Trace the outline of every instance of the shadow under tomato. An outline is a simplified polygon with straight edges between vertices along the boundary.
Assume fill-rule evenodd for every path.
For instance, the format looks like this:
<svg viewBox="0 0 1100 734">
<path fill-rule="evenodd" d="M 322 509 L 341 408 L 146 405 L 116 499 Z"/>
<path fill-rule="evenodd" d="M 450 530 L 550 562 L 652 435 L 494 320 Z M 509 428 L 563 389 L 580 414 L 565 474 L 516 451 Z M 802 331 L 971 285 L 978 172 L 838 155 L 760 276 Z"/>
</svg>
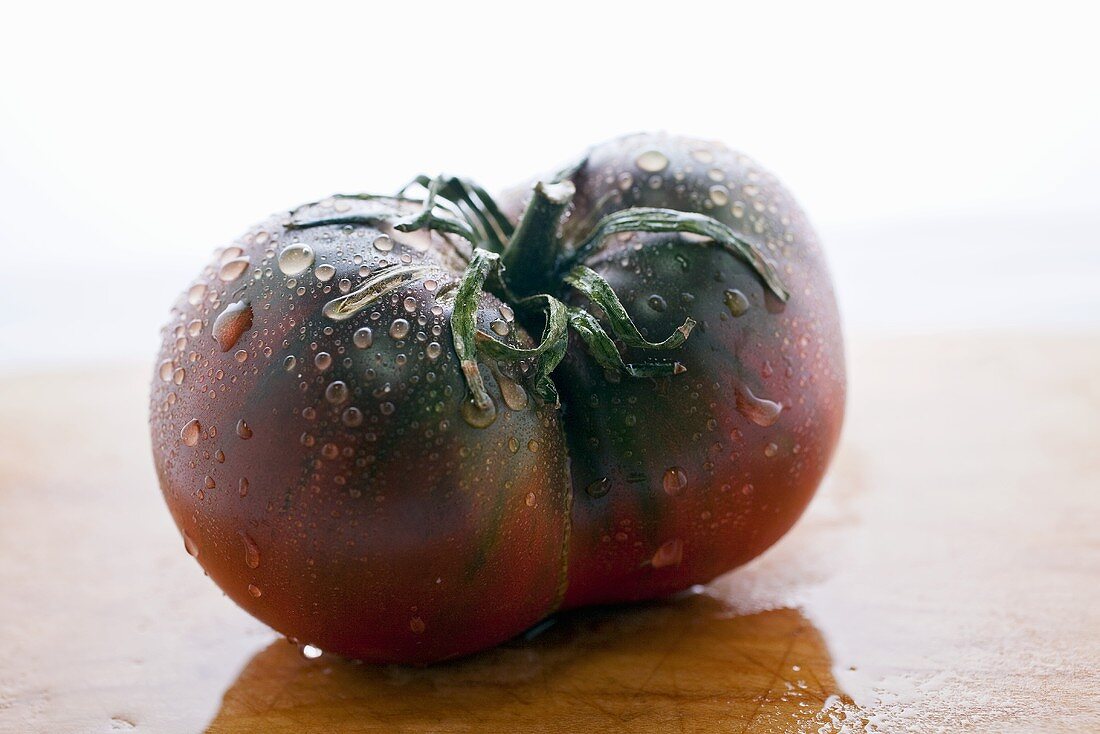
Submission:
<svg viewBox="0 0 1100 734">
<path fill-rule="evenodd" d="M 737 617 L 719 601 L 707 595 L 693 595 L 675 600 L 632 606 L 582 610 L 560 615 L 541 633 L 465 659 L 425 668 L 366 665 L 331 656 L 307 659 L 290 643 L 279 640 L 255 655 L 225 694 L 220 711 L 208 728 L 210 732 L 389 731 L 628 731 L 666 731 L 673 728 L 731 730 L 744 732 L 861 730 L 865 721 L 852 701 L 839 690 L 822 636 L 797 609 L 786 608 Z"/>
</svg>

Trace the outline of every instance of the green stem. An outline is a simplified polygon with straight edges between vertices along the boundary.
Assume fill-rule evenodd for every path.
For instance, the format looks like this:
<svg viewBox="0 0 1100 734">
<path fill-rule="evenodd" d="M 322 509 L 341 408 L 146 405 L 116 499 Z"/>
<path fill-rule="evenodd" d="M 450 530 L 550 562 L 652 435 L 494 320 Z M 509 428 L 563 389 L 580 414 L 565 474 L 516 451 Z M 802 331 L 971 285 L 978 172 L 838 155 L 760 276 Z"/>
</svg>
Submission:
<svg viewBox="0 0 1100 734">
<path fill-rule="evenodd" d="M 689 318 L 668 337 L 660 342 L 651 342 L 644 338 L 610 285 L 604 278 L 587 266 L 580 265 L 575 267 L 564 277 L 564 281 L 584 295 L 603 310 L 614 334 L 628 347 L 661 350 L 673 349 L 682 345 L 697 322 Z"/>
<path fill-rule="evenodd" d="M 705 215 L 668 209 L 647 207 L 637 207 L 616 212 L 605 217 L 576 249 L 568 261 L 561 264 L 559 270 L 569 269 L 582 262 L 600 248 L 607 237 L 625 232 L 684 233 L 696 234 L 711 239 L 728 252 L 747 263 L 770 290 L 782 301 L 787 302 L 789 295 L 777 271 L 752 244 L 741 238 L 730 228 L 717 220 Z"/>
<path fill-rule="evenodd" d="M 561 253 L 561 243 L 558 234 L 559 223 L 575 192 L 574 186 L 569 180 L 549 184 L 540 182 L 535 186 L 532 198 L 505 249 L 502 257 L 508 276 L 509 286 L 522 297 L 555 290 L 554 276 Z"/>
</svg>

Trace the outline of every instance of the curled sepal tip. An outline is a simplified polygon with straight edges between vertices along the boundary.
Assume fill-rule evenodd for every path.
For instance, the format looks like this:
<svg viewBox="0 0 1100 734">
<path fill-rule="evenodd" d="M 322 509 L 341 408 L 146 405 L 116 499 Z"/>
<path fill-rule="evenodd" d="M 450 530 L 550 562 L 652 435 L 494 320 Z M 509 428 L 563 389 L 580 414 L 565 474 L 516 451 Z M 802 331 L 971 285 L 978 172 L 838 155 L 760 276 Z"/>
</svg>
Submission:
<svg viewBox="0 0 1100 734">
<path fill-rule="evenodd" d="M 673 233 L 691 233 L 711 239 L 725 250 L 747 263 L 764 283 L 781 301 L 787 302 L 789 295 L 777 271 L 754 246 L 735 233 L 730 227 L 711 217 L 697 213 L 650 207 L 635 207 L 610 214 L 602 219 L 578 247 L 570 260 L 570 264 L 580 262 L 600 247 L 604 240 L 611 235 L 628 232 Z"/>
<path fill-rule="evenodd" d="M 537 397 L 552 405 L 558 406 L 558 395 L 550 375 L 563 358 L 568 346 L 566 306 L 549 295 L 542 294 L 518 301 L 517 306 L 524 309 L 542 306 L 547 310 L 541 344 L 531 349 L 512 347 L 476 329 L 476 316 L 479 299 L 487 278 L 492 274 L 501 277 L 503 266 L 497 254 L 478 248 L 474 252 L 457 288 L 451 319 L 453 341 L 462 371 L 473 400 L 479 409 L 487 409 L 491 404 L 477 361 L 478 352 L 498 360 L 513 363 L 523 359 L 532 359 L 534 366 L 533 385 Z"/>
<path fill-rule="evenodd" d="M 624 344 L 630 347 L 648 349 L 672 349 L 682 345 L 697 322 L 689 317 L 665 339 L 659 342 L 652 342 L 645 339 L 626 311 L 617 295 L 605 279 L 589 267 L 582 265 L 577 265 L 565 276 L 564 280 L 598 306 L 605 312 L 612 331 Z"/>
<path fill-rule="evenodd" d="M 561 301 L 546 294 L 541 294 L 521 300 L 517 305 L 526 311 L 540 306 L 545 308 L 545 324 L 540 344 L 533 348 L 517 348 L 499 341 L 486 332 L 478 331 L 475 336 L 478 349 L 486 355 L 502 361 L 515 362 L 525 358 L 533 360 L 534 369 L 533 378 L 534 391 L 541 400 L 555 407 L 560 404 L 556 387 L 550 375 L 564 357 L 568 347 L 568 320 L 567 309 Z"/>
<path fill-rule="evenodd" d="M 679 362 L 664 362 L 631 364 L 624 362 L 616 346 L 595 317 L 580 308 L 568 308 L 568 319 L 571 327 L 584 342 L 589 353 L 602 368 L 614 372 L 622 372 L 632 377 L 664 377 L 683 373 L 687 369 Z"/>
</svg>

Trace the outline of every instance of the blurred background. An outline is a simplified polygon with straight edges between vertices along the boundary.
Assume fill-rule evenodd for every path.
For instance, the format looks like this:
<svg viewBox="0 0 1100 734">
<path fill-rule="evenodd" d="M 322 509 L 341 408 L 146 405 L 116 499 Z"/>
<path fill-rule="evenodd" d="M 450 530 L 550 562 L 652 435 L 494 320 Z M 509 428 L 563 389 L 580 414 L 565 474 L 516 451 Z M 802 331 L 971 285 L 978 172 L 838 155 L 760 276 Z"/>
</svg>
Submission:
<svg viewBox="0 0 1100 734">
<path fill-rule="evenodd" d="M 802 202 L 826 243 L 849 332 L 912 332 L 994 328 L 1074 329 L 1100 322 L 1100 206 L 1100 101 L 1094 76 L 1100 64 L 1093 24 L 1066 5 L 1022 6 L 920 3 L 907 10 L 879 3 L 737 5 L 680 2 L 672 13 L 667 3 L 441 4 L 116 3 L 11 5 L 0 24 L 0 246 L 15 271 L 0 290 L 0 371 L 60 368 L 69 363 L 151 360 L 170 302 L 215 249 L 267 214 L 335 192 L 390 192 L 417 172 L 461 172 L 496 190 L 563 162 L 604 138 L 636 130 L 665 130 L 726 141 L 774 170 Z"/>
</svg>

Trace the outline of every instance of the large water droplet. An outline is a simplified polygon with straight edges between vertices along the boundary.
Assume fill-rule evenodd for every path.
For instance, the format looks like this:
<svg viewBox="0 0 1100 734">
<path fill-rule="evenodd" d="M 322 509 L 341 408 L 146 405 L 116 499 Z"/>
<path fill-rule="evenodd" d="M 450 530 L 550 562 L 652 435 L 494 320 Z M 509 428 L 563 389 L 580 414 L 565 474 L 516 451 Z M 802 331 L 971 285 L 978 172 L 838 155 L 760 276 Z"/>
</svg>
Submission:
<svg viewBox="0 0 1100 734">
<path fill-rule="evenodd" d="M 747 298 L 741 291 L 734 289 L 725 290 L 724 297 L 724 302 L 731 315 L 738 317 L 744 314 L 749 308 L 750 304 Z"/>
<path fill-rule="evenodd" d="M 226 262 L 220 267 L 218 275 L 221 280 L 227 282 L 235 280 L 241 276 L 249 266 L 249 260 L 245 257 L 241 257 L 232 259 Z"/>
<path fill-rule="evenodd" d="M 524 387 L 508 377 L 504 375 L 498 375 L 497 380 L 501 393 L 502 398 L 506 406 L 514 411 L 522 410 L 527 407 L 529 401 L 528 394 Z"/>
<path fill-rule="evenodd" d="M 244 556 L 246 565 L 250 568 L 255 569 L 259 567 L 260 563 L 260 551 L 254 540 L 245 532 L 240 533 L 244 546 L 245 552 Z"/>
<path fill-rule="evenodd" d="M 207 285 L 200 283 L 195 285 L 194 285 L 189 289 L 187 298 L 190 305 L 196 306 L 199 305 L 206 294 L 207 290 Z"/>
<path fill-rule="evenodd" d="M 588 495 L 595 499 L 605 496 L 609 491 L 611 487 L 611 480 L 607 477 L 603 477 L 592 482 L 586 486 L 585 490 Z"/>
<path fill-rule="evenodd" d="M 197 545 L 187 532 L 186 530 L 182 531 L 182 535 L 186 552 L 194 558 L 198 558 L 199 554 L 199 549 Z"/>
<path fill-rule="evenodd" d="M 238 421 L 236 428 L 236 432 L 239 437 L 246 440 L 251 438 L 253 436 L 253 432 L 249 425 L 242 419 Z"/>
<path fill-rule="evenodd" d="M 497 414 L 496 407 L 491 398 L 485 408 L 479 407 L 472 397 L 467 397 L 463 402 L 461 408 L 461 412 L 464 419 L 468 424 L 476 428 L 484 428 L 489 426 L 496 420 Z"/>
<path fill-rule="evenodd" d="M 665 492 L 671 496 L 678 496 L 686 486 L 688 481 L 686 474 L 682 468 L 676 466 L 668 468 L 663 476 L 662 485 Z"/>
<path fill-rule="evenodd" d="M 242 300 L 229 304 L 216 318 L 212 327 L 212 333 L 222 352 L 228 352 L 237 342 L 243 333 L 252 327 L 253 319 L 253 314 L 250 304 Z"/>
<path fill-rule="evenodd" d="M 390 336 L 396 339 L 403 339 L 409 333 L 410 325 L 408 321 L 399 317 L 393 321 L 390 327 L 389 332 Z"/>
<path fill-rule="evenodd" d="M 636 160 L 636 165 L 643 171 L 650 173 L 657 173 L 664 170 L 669 164 L 668 158 L 661 152 L 654 150 L 650 150 L 640 154 Z"/>
<path fill-rule="evenodd" d="M 373 342 L 373 331 L 368 327 L 362 327 L 355 331 L 352 338 L 353 339 L 353 343 L 357 348 L 364 349 L 370 347 Z"/>
<path fill-rule="evenodd" d="M 353 406 L 345 409 L 341 415 L 341 419 L 344 424 L 349 427 L 356 427 L 362 424 L 364 417 L 362 411 L 358 408 Z"/>
<path fill-rule="evenodd" d="M 285 274 L 289 276 L 295 276 L 305 271 L 313 264 L 315 257 L 313 249 L 309 245 L 302 243 L 294 243 L 283 249 L 278 256 L 278 267 Z"/>
<path fill-rule="evenodd" d="M 197 419 L 193 419 L 185 424 L 181 430 L 181 439 L 186 446 L 196 446 L 199 440 L 201 432 L 201 424 Z"/>
<path fill-rule="evenodd" d="M 325 399 L 332 404 L 337 405 L 343 403 L 348 399 L 349 391 L 348 386 L 342 381 L 337 380 L 329 384 L 325 391 Z"/>
<path fill-rule="evenodd" d="M 314 276 L 321 282 L 327 282 L 333 277 L 336 271 L 334 266 L 330 264 L 321 264 L 314 269 Z"/>
<path fill-rule="evenodd" d="M 756 424 L 765 427 L 773 425 L 778 419 L 783 409 L 783 405 L 777 402 L 758 397 L 746 386 L 742 385 L 735 393 L 736 408 L 744 416 Z"/>
</svg>

